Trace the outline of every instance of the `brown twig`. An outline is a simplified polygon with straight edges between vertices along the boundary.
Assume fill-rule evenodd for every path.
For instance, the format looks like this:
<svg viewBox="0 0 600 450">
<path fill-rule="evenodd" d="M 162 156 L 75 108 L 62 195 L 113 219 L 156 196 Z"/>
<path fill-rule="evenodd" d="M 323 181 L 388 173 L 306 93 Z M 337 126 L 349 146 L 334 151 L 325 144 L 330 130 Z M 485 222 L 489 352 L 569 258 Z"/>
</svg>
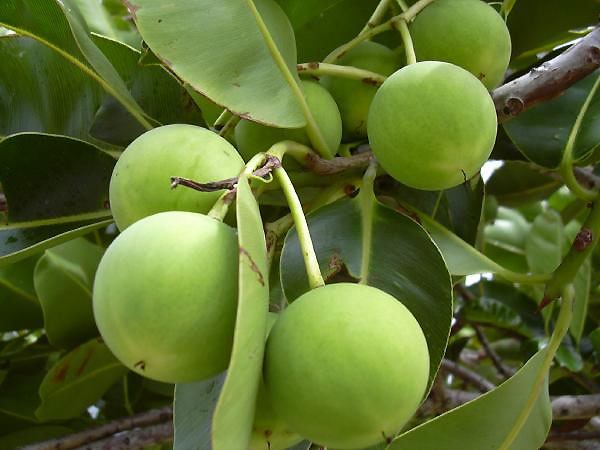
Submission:
<svg viewBox="0 0 600 450">
<path fill-rule="evenodd" d="M 135 429 L 119 434 L 88 444 L 83 448 L 77 450 L 134 450 L 142 449 L 155 444 L 170 442 L 173 440 L 173 425 L 171 421 L 163 423 L 157 424 Z"/>
<path fill-rule="evenodd" d="M 478 339 L 482 346 L 485 352 L 504 379 L 507 379 L 514 374 L 515 371 L 511 368 L 503 363 L 503 362 L 496 352 L 492 349 L 489 342 L 487 338 L 481 329 L 480 325 L 472 324 Z"/>
<path fill-rule="evenodd" d="M 496 387 L 494 384 L 480 375 L 460 365 L 453 361 L 446 359 L 444 359 L 441 364 L 441 369 L 471 384 L 482 392 L 488 392 Z"/>
<path fill-rule="evenodd" d="M 191 188 L 198 191 L 205 192 L 211 192 L 223 190 L 233 190 L 237 187 L 238 177 L 231 178 L 207 183 L 201 183 L 185 178 L 174 176 L 171 179 L 171 188 L 175 188 L 180 185 Z M 268 176 L 273 170 L 281 166 L 280 160 L 276 157 L 271 155 L 267 155 L 266 162 L 262 167 L 253 172 L 253 175 L 257 177 L 264 178 Z"/>
<path fill-rule="evenodd" d="M 577 43 L 561 54 L 524 75 L 495 89 L 492 94 L 496 108 L 499 123 L 506 121 L 539 103 L 548 100 L 557 96 L 569 87 L 593 72 L 600 67 L 600 28 L 596 28 Z"/>
<path fill-rule="evenodd" d="M 306 157 L 304 162 L 309 170 L 318 175 L 330 175 L 339 173 L 347 170 L 361 168 L 367 168 L 374 157 L 371 152 L 366 152 L 348 157 L 336 157 L 330 160 L 324 159 L 315 154 L 308 154 Z"/>
<path fill-rule="evenodd" d="M 570 418 L 568 419 L 579 418 L 588 418 L 596 415 L 600 415 L 600 394 L 587 394 L 589 395 L 565 396 L 557 397 L 552 403 L 553 417 L 557 419 Z"/>
<path fill-rule="evenodd" d="M 600 439 L 600 431 L 576 431 L 572 432 L 563 433 L 557 432 L 551 432 L 548 437 L 547 442 L 565 441 L 578 441 L 596 439 Z M 598 445 L 600 446 L 600 442 Z"/>
<path fill-rule="evenodd" d="M 143 427 L 151 425 L 160 424 L 172 420 L 173 414 L 171 406 L 158 409 L 156 409 L 114 421 L 104 425 L 60 438 L 50 440 L 37 444 L 33 444 L 23 447 L 22 450 L 62 450 L 73 449 L 80 446 L 109 437 L 121 432 L 139 427 Z"/>
</svg>

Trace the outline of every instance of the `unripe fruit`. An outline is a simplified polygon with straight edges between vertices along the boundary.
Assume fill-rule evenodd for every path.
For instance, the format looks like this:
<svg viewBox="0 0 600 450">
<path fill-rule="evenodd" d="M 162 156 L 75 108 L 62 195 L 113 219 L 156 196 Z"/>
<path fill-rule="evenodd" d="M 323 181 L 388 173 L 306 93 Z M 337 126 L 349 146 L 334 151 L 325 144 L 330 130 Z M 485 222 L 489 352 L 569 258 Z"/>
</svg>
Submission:
<svg viewBox="0 0 600 450">
<path fill-rule="evenodd" d="M 264 372 L 266 388 L 274 408 L 294 431 L 318 444 L 340 449 L 364 448 L 378 443 L 398 432 L 416 411 L 423 396 L 428 382 L 429 360 L 427 344 L 419 324 L 407 308 L 390 295 L 376 288 L 357 284 L 339 283 L 312 290 L 298 298 L 283 312 L 273 328 L 267 342 Z"/>
<path fill-rule="evenodd" d="M 368 131 L 369 141 L 374 154 L 381 165 L 390 175 L 405 185 L 424 190 L 440 190 L 456 186 L 475 175 L 490 155 L 495 141 L 497 126 L 497 120 L 494 104 L 487 90 L 473 75 L 458 66 L 442 62 L 429 61 L 409 65 L 397 71 L 386 80 L 377 92 L 369 112 Z"/>
<path fill-rule="evenodd" d="M 302 441 L 302 437 L 290 430 L 289 427 L 273 409 L 261 376 L 257 397 L 256 406 L 249 450 L 284 450 Z M 277 319 L 279 314 L 269 312 L 267 322 L 267 335 Z"/>
<path fill-rule="evenodd" d="M 240 173 L 244 165 L 243 161 L 233 146 L 220 136 L 206 129 L 192 125 L 176 124 L 155 128 L 143 134 L 129 145 L 116 164 L 110 182 L 110 205 L 117 227 L 122 231 L 137 220 L 159 212 L 177 210 L 204 213 L 208 212 L 222 192 L 200 192 L 186 188 L 170 189 L 170 176 L 178 176 L 192 179 L 199 182 L 210 182 L 235 177 Z"/>
<path fill-rule="evenodd" d="M 321 82 L 329 91 L 336 102 L 340 111 L 342 122 L 344 140 L 360 139 L 367 137 L 367 118 L 370 105 L 378 87 L 361 80 L 356 80 L 338 77 L 322 77 Z M 388 76 L 400 67 L 400 59 L 396 53 L 383 45 L 370 41 L 364 41 L 340 58 L 336 64 L 355 67 Z"/>
<path fill-rule="evenodd" d="M 228 364 L 232 343 L 237 301 L 237 276 L 238 246 L 235 230 L 213 218 L 196 213 L 173 211 L 149 216 L 131 225 L 113 241 L 102 258 L 95 279 L 93 293 L 94 316 L 102 337 L 110 349 L 121 362 L 132 370 L 149 378 L 169 383 L 190 382 L 206 379 L 224 370 Z"/>
<path fill-rule="evenodd" d="M 437 0 L 428 6 L 418 14 L 410 29 L 417 59 L 421 61 L 430 60 L 444 61 L 455 64 L 467 70 L 483 82 L 488 89 L 493 89 L 502 81 L 510 60 L 511 52 L 511 41 L 509 32 L 504 21 L 494 8 L 480 0 Z"/>
<path fill-rule="evenodd" d="M 310 140 L 306 132 L 306 128 L 280 128 L 270 127 L 247 120 L 242 120 L 235 128 L 235 137 L 238 149 L 240 153 L 246 161 L 257 153 L 266 151 L 275 143 L 285 140 L 292 140 L 311 147 Z M 303 80 L 301 84 L 309 108 L 331 153 L 327 157 L 332 159 L 341 141 L 342 131 L 342 126 L 339 109 L 330 93 L 323 87 L 316 82 Z"/>
</svg>

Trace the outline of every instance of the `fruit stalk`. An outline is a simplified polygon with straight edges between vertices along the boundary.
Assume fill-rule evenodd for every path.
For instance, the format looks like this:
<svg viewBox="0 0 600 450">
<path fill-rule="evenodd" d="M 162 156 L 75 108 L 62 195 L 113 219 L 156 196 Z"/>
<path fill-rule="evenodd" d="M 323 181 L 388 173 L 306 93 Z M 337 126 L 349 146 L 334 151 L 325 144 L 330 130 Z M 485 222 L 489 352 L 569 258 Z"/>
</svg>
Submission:
<svg viewBox="0 0 600 450">
<path fill-rule="evenodd" d="M 302 205 L 286 172 L 281 166 L 273 171 L 280 184 L 288 203 L 293 220 L 297 231 L 309 282 L 311 289 L 324 286 L 325 285 L 314 249 L 305 216 L 302 209 Z"/>
<path fill-rule="evenodd" d="M 381 85 L 387 77 L 374 72 L 354 67 L 323 63 L 304 63 L 296 65 L 299 73 L 319 76 L 322 75 L 329 75 L 344 78 L 359 80 L 370 85 Z"/>
<path fill-rule="evenodd" d="M 392 0 L 381 0 L 377 6 L 373 13 L 359 34 L 362 35 L 375 26 L 381 23 L 381 22 L 389 8 Z"/>
<path fill-rule="evenodd" d="M 408 27 L 406 20 L 400 20 L 399 25 L 399 29 L 403 42 L 407 61 L 407 65 L 414 64 L 417 62 L 414 48 L 410 33 Z"/>
</svg>

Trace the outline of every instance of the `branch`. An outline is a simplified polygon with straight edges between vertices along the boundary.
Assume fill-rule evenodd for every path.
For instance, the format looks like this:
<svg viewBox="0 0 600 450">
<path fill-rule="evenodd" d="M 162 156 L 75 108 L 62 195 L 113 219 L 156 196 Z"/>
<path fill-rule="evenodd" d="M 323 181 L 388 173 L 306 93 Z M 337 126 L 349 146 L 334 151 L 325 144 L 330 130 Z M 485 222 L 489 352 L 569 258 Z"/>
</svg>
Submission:
<svg viewBox="0 0 600 450">
<path fill-rule="evenodd" d="M 440 368 L 471 384 L 482 392 L 488 392 L 496 387 L 494 384 L 478 374 L 462 366 L 453 361 L 444 358 Z"/>
<path fill-rule="evenodd" d="M 170 406 L 159 409 L 155 409 L 132 416 L 117 420 L 104 425 L 60 438 L 49 440 L 41 443 L 25 446 L 20 450 L 63 450 L 72 449 L 104 438 L 111 437 L 118 433 L 138 427 L 158 424 L 171 421 L 173 416 L 172 408 Z"/>
<path fill-rule="evenodd" d="M 492 94 L 496 108 L 499 124 L 529 109 L 540 102 L 548 100 L 557 96 L 569 87 L 593 72 L 600 67 L 600 28 L 596 28 L 572 47 L 551 60 L 532 70 L 528 73 L 495 89 Z"/>
<path fill-rule="evenodd" d="M 174 176 L 171 179 L 171 188 L 173 189 L 180 185 L 191 188 L 198 191 L 205 192 L 213 192 L 223 190 L 233 190 L 236 188 L 238 181 L 238 177 L 206 183 L 200 183 L 190 179 Z M 273 170 L 281 166 L 279 159 L 271 155 L 267 155 L 267 162 L 261 167 L 253 172 L 253 176 L 263 178 L 270 174 Z"/>
<path fill-rule="evenodd" d="M 514 370 L 505 364 L 503 362 L 496 352 L 492 349 L 489 342 L 487 338 L 481 329 L 481 327 L 475 324 L 472 324 L 478 338 L 485 352 L 492 362 L 500 374 L 506 379 L 510 377 L 514 374 Z"/>
<path fill-rule="evenodd" d="M 160 443 L 172 442 L 173 438 L 173 425 L 170 420 L 169 422 L 162 423 L 132 430 L 86 445 L 85 450 L 127 450 L 140 449 Z"/>
<path fill-rule="evenodd" d="M 352 169 L 363 168 L 367 168 L 374 157 L 371 151 L 347 157 L 336 157 L 330 160 L 324 159 L 315 154 L 310 154 L 306 155 L 304 162 L 309 170 L 318 175 L 330 175 Z"/>
<path fill-rule="evenodd" d="M 567 418 L 571 419 L 578 418 L 588 418 L 600 414 L 600 394 L 591 394 L 587 395 L 579 395 L 575 396 L 571 395 L 558 397 L 553 400 L 552 407 L 553 415 L 554 419 L 563 419 Z"/>
</svg>

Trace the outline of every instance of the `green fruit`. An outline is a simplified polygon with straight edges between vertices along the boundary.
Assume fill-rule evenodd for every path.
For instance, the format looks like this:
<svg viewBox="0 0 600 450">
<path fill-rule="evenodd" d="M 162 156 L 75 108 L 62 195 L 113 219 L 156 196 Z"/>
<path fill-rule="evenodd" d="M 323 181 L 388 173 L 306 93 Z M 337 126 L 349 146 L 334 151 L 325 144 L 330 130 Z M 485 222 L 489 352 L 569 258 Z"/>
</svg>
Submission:
<svg viewBox="0 0 600 450">
<path fill-rule="evenodd" d="M 329 91 L 336 102 L 340 111 L 342 121 L 344 141 L 363 138 L 367 137 L 367 117 L 371 102 L 377 90 L 377 86 L 362 81 L 338 77 L 323 77 L 321 82 Z M 337 64 L 368 70 L 386 76 L 392 73 L 400 67 L 400 59 L 396 53 L 383 45 L 370 41 L 364 41 L 350 51 L 337 61 Z"/>
<path fill-rule="evenodd" d="M 494 104 L 487 90 L 473 75 L 461 68 L 449 63 L 430 61 L 409 65 L 397 71 L 386 80 L 376 94 L 369 111 L 368 134 L 371 147 L 381 166 L 393 177 L 405 185 L 424 190 L 441 190 L 455 186 L 474 176 L 488 158 L 494 145 L 497 128 L 497 120 Z"/>
<path fill-rule="evenodd" d="M 290 129 L 270 127 L 247 120 L 242 120 L 235 128 L 235 137 L 239 152 L 246 161 L 259 152 L 267 151 L 273 144 L 285 140 L 292 140 L 311 147 L 310 141 L 305 128 Z M 341 141 L 342 131 L 342 125 L 339 110 L 331 94 L 323 87 L 316 82 L 302 80 L 302 86 L 308 106 L 322 134 L 323 138 L 331 152 L 327 157 L 332 159 Z"/>
<path fill-rule="evenodd" d="M 265 387 L 264 382 L 261 377 L 258 391 L 252 432 L 249 446 L 249 450 L 284 450 L 303 440 L 302 437 L 291 431 L 286 423 L 277 415 L 273 409 Z M 269 311 L 267 321 L 267 336 L 278 317 L 278 314 Z"/>
<path fill-rule="evenodd" d="M 267 342 L 264 371 L 266 388 L 274 408 L 294 431 L 318 444 L 341 449 L 349 449 L 369 447 L 397 433 L 416 411 L 425 392 L 428 381 L 429 361 L 427 344 L 420 326 L 407 308 L 390 295 L 378 289 L 364 285 L 339 283 L 312 290 L 298 298 L 283 312 L 273 328 Z"/>
<path fill-rule="evenodd" d="M 131 225 L 113 241 L 102 258 L 95 279 L 93 293 L 93 306 L 96 323 L 105 342 L 118 359 L 133 371 L 152 379 L 170 383 L 191 382 L 209 378 L 227 368 L 232 343 L 237 301 L 237 274 L 238 246 L 235 230 L 212 218 L 196 213 L 173 211 L 149 216 Z"/>
<path fill-rule="evenodd" d="M 170 176 L 179 176 L 201 182 L 207 182 L 230 178 L 239 175 L 245 164 L 233 146 L 220 136 L 206 129 L 191 125 L 177 124 L 159 127 L 144 133 L 129 145 L 116 164 L 110 182 L 110 205 L 117 226 L 122 231 L 133 223 L 142 218 L 159 212 L 177 210 L 204 213 L 208 212 L 222 192 L 201 192 L 182 187 L 170 189 Z"/>
<path fill-rule="evenodd" d="M 488 89 L 493 89 L 502 81 L 510 60 L 511 52 L 511 41 L 509 32 L 504 21 L 494 8 L 480 0 L 437 0 L 428 6 L 418 14 L 410 29 L 417 59 L 421 61 L 434 60 L 449 62 L 464 68 L 481 80 Z"/>
</svg>

